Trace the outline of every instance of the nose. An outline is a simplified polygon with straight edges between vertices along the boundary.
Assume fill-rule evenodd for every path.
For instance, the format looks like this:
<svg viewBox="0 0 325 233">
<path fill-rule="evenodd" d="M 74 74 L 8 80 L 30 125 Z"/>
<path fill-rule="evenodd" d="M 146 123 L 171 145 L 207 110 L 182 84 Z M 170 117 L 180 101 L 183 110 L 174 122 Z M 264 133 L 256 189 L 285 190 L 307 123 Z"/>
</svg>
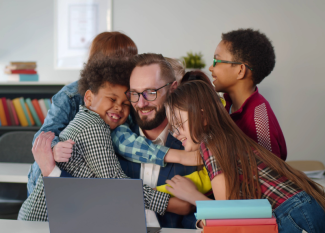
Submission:
<svg viewBox="0 0 325 233">
<path fill-rule="evenodd" d="M 144 99 L 144 98 L 141 94 L 137 103 L 137 106 L 140 108 L 142 108 L 148 105 L 148 101 Z"/>
<path fill-rule="evenodd" d="M 119 113 L 122 109 L 122 105 L 120 104 L 115 104 L 115 110 L 119 111 Z"/>
<path fill-rule="evenodd" d="M 212 64 L 209 68 L 209 71 L 212 72 L 213 70 L 213 66 Z"/>
</svg>

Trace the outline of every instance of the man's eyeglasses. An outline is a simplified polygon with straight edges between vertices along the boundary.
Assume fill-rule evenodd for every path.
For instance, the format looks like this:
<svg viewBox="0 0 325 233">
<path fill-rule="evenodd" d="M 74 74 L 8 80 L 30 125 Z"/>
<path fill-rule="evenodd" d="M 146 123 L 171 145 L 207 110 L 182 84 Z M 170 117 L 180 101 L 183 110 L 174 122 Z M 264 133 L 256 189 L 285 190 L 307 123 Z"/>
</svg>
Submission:
<svg viewBox="0 0 325 233">
<path fill-rule="evenodd" d="M 187 120 L 184 120 L 186 121 L 180 123 L 175 126 L 172 125 L 170 131 L 169 129 L 169 133 L 173 136 L 176 135 L 176 136 L 180 135 L 180 133 L 178 129 L 178 128 L 184 124 Z"/>
<path fill-rule="evenodd" d="M 126 91 L 125 94 L 129 101 L 134 103 L 139 101 L 140 95 L 142 95 L 144 99 L 148 101 L 152 101 L 156 100 L 157 96 L 157 94 L 158 90 L 159 90 L 173 83 L 174 82 L 170 82 L 165 85 L 157 89 L 149 89 L 142 91 L 144 92 L 139 93 L 135 91 Z"/>
<path fill-rule="evenodd" d="M 237 64 L 244 64 L 249 70 L 253 71 L 253 69 L 247 65 L 243 63 L 237 62 L 228 61 L 222 60 L 218 60 L 214 58 L 213 61 L 213 66 L 214 68 L 217 63 L 222 63 Z"/>
</svg>

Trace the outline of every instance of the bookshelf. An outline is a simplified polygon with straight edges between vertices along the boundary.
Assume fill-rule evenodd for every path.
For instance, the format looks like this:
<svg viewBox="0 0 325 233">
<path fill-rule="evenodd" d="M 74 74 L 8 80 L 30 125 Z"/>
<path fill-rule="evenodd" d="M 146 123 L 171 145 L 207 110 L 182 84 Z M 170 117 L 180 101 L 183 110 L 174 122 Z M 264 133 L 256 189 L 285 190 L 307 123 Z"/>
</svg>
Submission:
<svg viewBox="0 0 325 233">
<path fill-rule="evenodd" d="M 5 97 L 8 99 L 13 99 L 19 97 L 29 98 L 33 99 L 50 98 L 54 95 L 60 90 L 61 90 L 63 86 L 67 85 L 69 83 L 59 83 L 37 82 L 18 82 L 20 83 L 12 82 L 0 82 L 0 98 Z M 24 127 L 20 126 L 0 126 L 0 136 L 7 132 L 16 131 L 38 131 L 40 127 L 36 126 L 28 126 Z"/>
</svg>

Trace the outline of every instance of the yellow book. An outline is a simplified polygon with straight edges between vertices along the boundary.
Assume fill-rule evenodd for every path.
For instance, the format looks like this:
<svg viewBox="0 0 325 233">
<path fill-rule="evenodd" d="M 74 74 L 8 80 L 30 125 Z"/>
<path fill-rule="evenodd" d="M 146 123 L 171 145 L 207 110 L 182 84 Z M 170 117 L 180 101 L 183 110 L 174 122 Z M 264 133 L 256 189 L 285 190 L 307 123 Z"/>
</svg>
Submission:
<svg viewBox="0 0 325 233">
<path fill-rule="evenodd" d="M 3 126 L 7 126 L 8 124 L 6 118 L 4 109 L 1 99 L 0 100 L 0 117 L 1 125 Z"/>
<path fill-rule="evenodd" d="M 25 108 L 26 106 L 27 113 L 32 125 L 35 125 L 35 122 L 32 116 L 29 108 L 26 102 L 25 104 Z"/>
<path fill-rule="evenodd" d="M 22 127 L 23 126 L 28 126 L 28 124 L 25 114 L 24 116 L 24 112 L 20 103 L 20 102 L 19 98 L 16 98 L 12 100 L 12 102 L 17 113 L 19 121 Z"/>
</svg>

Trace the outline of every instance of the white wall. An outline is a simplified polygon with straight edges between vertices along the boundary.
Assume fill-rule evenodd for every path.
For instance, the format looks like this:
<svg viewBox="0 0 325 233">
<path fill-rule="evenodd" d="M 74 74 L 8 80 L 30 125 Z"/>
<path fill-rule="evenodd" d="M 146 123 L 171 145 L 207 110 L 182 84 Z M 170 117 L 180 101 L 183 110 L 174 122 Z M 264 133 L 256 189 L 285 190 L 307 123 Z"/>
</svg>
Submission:
<svg viewBox="0 0 325 233">
<path fill-rule="evenodd" d="M 215 48 L 220 40 L 221 33 L 240 28 L 250 27 L 261 30 L 272 40 L 276 51 L 277 61 L 274 71 L 259 85 L 260 91 L 270 102 L 282 128 L 287 142 L 288 152 L 288 160 L 305 159 L 321 160 L 325 165 L 325 110 L 322 104 L 325 97 L 325 78 L 323 74 L 325 49 L 324 43 L 325 39 L 325 13 L 325 1 L 289 0 L 284 1 L 276 0 L 269 1 L 251 0 L 207 0 L 203 1 L 187 0 L 113 0 L 113 29 L 121 31 L 129 35 L 137 43 L 140 53 L 149 52 L 161 53 L 166 56 L 179 57 L 185 55 L 187 51 L 202 52 L 206 63 L 210 66 Z M 12 60 L 34 60 L 38 62 L 41 81 L 58 82 L 64 82 L 78 80 L 79 71 L 58 71 L 53 69 L 54 59 L 54 0 L 0 0 L 0 64 L 5 64 Z"/>
</svg>

